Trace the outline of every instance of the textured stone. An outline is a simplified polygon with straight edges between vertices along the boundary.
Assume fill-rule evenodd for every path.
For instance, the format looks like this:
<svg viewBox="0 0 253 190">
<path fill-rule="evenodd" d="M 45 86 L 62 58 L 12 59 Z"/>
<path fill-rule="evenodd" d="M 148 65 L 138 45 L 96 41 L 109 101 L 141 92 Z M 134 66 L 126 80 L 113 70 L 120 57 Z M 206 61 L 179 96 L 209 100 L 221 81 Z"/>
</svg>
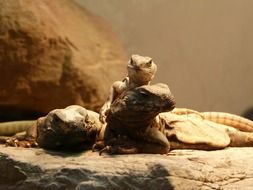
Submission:
<svg viewBox="0 0 253 190">
<path fill-rule="evenodd" d="M 1 171 L 0 178 L 0 189 L 56 189 L 75 189 L 77 190 L 88 189 L 174 189 L 178 190 L 185 189 L 248 189 L 252 188 L 253 182 L 253 166 L 252 162 L 253 156 L 253 148 L 228 148 L 223 150 L 213 151 L 181 150 L 172 151 L 169 155 L 147 154 L 125 155 L 116 155 L 112 156 L 106 155 L 99 156 L 96 152 L 67 153 L 47 151 L 40 149 L 30 149 L 6 147 L 0 146 L 0 167 Z"/>
<path fill-rule="evenodd" d="M 107 95 L 110 84 L 115 80 L 123 77 L 125 61 L 125 54 L 121 46 L 115 37 L 110 27 L 99 18 L 93 15 L 83 8 L 79 7 L 73 0 L 45 0 L 41 1 L 27 0 L 2 0 L 0 3 L 0 69 L 1 73 L 0 78 L 0 115 L 7 112 L 14 113 L 13 109 L 19 114 L 18 110 L 22 113 L 23 111 L 46 113 L 55 108 L 61 108 L 73 104 L 79 104 L 89 109 L 96 110 L 101 106 Z"/>
</svg>

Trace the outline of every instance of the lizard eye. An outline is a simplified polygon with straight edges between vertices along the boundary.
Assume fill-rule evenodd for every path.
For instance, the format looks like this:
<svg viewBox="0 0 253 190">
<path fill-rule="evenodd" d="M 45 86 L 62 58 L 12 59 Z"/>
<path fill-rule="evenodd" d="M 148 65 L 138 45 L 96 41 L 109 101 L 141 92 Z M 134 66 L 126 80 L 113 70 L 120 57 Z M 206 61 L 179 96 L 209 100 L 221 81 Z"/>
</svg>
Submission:
<svg viewBox="0 0 253 190">
<path fill-rule="evenodd" d="M 152 64 L 152 59 L 146 63 L 146 66 L 150 67 Z"/>
<path fill-rule="evenodd" d="M 140 91 L 141 98 L 142 97 L 144 98 L 148 96 L 148 94 L 144 91 Z"/>
</svg>

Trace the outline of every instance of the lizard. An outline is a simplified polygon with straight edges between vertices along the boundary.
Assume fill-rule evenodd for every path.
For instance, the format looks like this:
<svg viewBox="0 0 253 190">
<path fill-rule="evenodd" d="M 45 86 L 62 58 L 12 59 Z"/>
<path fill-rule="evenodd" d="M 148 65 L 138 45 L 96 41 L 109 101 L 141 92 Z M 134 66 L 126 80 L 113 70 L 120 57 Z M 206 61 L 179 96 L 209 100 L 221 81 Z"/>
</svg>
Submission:
<svg viewBox="0 0 253 190">
<path fill-rule="evenodd" d="M 30 122 L 26 131 L 25 134 L 18 134 L 13 137 L 5 137 L 1 136 L 0 139 L 2 143 L 4 142 L 11 146 L 30 147 L 41 147 L 41 148 L 58 150 L 63 149 L 70 149 L 70 150 L 83 148 L 88 150 L 95 143 L 96 136 L 101 129 L 102 125 L 99 119 L 98 113 L 88 110 L 80 106 L 76 105 L 72 105 L 62 109 L 55 109 L 49 112 L 46 116 L 38 118 L 36 122 Z"/>
<path fill-rule="evenodd" d="M 216 112 L 200 112 L 193 110 L 182 108 L 177 108 L 173 110 L 175 103 L 173 96 L 166 85 L 162 84 L 144 85 L 124 92 L 112 103 L 106 120 L 107 124 L 105 129 L 101 131 L 103 138 L 97 139 L 96 144 L 101 154 L 105 151 L 112 154 L 147 153 L 167 153 L 171 150 L 176 149 L 184 149 L 186 148 L 208 150 L 221 149 L 230 146 L 253 146 L 253 122 L 247 119 L 233 114 Z M 218 118 L 224 118 L 222 120 Z"/>
<path fill-rule="evenodd" d="M 229 146 L 232 147 L 244 147 L 253 146 L 253 121 L 247 119 L 240 116 L 228 113 L 218 112 L 199 112 L 194 110 L 190 110 L 185 108 L 178 108 L 174 111 L 170 112 L 159 113 L 159 125 L 163 128 L 166 135 L 171 144 L 171 149 L 191 149 L 210 150 L 221 149 Z M 184 111 L 188 112 L 185 114 L 183 114 Z M 179 116 L 178 112 L 182 112 Z"/>
<path fill-rule="evenodd" d="M 164 133 L 158 127 L 154 127 L 156 124 L 156 116 L 161 112 L 172 110 L 175 106 L 175 100 L 169 88 L 166 84 L 159 83 L 155 85 L 144 85 L 125 91 L 118 96 L 112 103 L 106 119 L 107 124 L 104 130 L 101 131 L 103 138 L 96 140 L 96 143 L 93 149 L 101 149 L 100 154 L 105 151 L 112 153 L 166 153 L 170 150 L 170 144 Z"/>
<path fill-rule="evenodd" d="M 107 99 L 103 106 L 101 107 L 100 112 L 100 121 L 105 124 L 106 117 L 110 109 L 110 106 L 113 102 L 119 95 L 125 91 L 144 85 L 149 85 L 151 81 L 154 77 L 157 70 L 157 66 L 154 62 L 152 58 L 135 54 L 133 54 L 128 62 L 127 67 L 127 76 L 121 81 L 115 81 L 110 88 L 109 94 Z"/>
</svg>

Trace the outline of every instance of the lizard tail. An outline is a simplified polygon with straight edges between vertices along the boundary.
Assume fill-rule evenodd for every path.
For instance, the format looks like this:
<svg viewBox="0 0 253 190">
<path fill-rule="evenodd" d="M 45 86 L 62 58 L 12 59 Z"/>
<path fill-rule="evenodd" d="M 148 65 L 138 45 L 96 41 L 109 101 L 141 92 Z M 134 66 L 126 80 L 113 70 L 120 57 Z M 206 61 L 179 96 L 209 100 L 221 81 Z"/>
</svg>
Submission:
<svg viewBox="0 0 253 190">
<path fill-rule="evenodd" d="M 16 134 L 17 133 L 24 131 L 28 130 L 26 129 L 28 128 L 36 123 L 36 120 L 27 120 L 25 121 L 18 121 L 4 122 L 0 123 L 0 135 L 3 136 L 11 136 Z"/>
<path fill-rule="evenodd" d="M 220 112 L 201 112 L 202 117 L 205 119 L 212 121 L 216 123 L 223 124 L 229 126 L 230 126 L 237 129 L 241 131 L 248 132 L 253 132 L 253 121 L 240 116 L 228 113 Z"/>
</svg>

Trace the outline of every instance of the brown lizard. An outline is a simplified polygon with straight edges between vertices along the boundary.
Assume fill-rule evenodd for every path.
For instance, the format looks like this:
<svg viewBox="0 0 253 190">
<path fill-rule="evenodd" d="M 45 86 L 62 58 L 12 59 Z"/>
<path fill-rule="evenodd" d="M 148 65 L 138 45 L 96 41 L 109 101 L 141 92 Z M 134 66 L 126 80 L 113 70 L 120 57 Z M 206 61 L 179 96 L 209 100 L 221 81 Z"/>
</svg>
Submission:
<svg viewBox="0 0 253 190">
<path fill-rule="evenodd" d="M 77 105 L 67 106 L 65 109 L 56 109 L 51 111 L 44 117 L 39 118 L 36 122 L 31 123 L 27 130 L 25 134 L 18 134 L 13 137 L 0 137 L 1 142 L 11 146 L 32 147 L 37 146 L 48 149 L 54 149 L 58 150 L 63 149 L 78 149 L 82 148 L 89 149 L 94 143 L 97 135 L 101 129 L 102 125 L 99 120 L 99 115 L 94 112 Z"/>
<path fill-rule="evenodd" d="M 121 95 L 116 98 L 111 105 L 110 110 L 106 119 L 107 124 L 104 131 L 102 131 L 103 139 L 97 139 L 96 147 L 103 148 L 100 152 L 107 151 L 111 153 L 167 153 L 170 149 L 170 145 L 164 133 L 155 126 L 157 123 L 155 118 L 159 113 L 172 110 L 175 106 L 175 102 L 174 97 L 171 93 L 167 85 L 163 84 L 157 84 L 155 85 L 145 85 L 124 91 Z"/>
<path fill-rule="evenodd" d="M 229 146 L 234 147 L 232 146 L 242 147 L 253 146 L 253 121 L 247 119 L 233 114 L 228 113 L 216 112 L 200 112 L 183 108 L 177 108 L 171 112 L 167 112 L 159 114 L 159 126 L 164 129 L 164 132 L 171 144 L 171 149 L 198 149 L 207 150 L 220 149 Z"/>
<path fill-rule="evenodd" d="M 119 95 L 125 91 L 144 85 L 149 85 L 151 80 L 153 79 L 155 74 L 157 70 L 157 65 L 153 62 L 152 58 L 138 55 L 132 55 L 128 63 L 127 68 L 128 73 L 126 77 L 121 81 L 117 81 L 113 83 L 110 89 L 109 95 L 106 101 L 102 107 L 100 111 L 100 122 L 105 123 L 106 116 L 110 109 L 110 106 L 113 102 Z"/>
<path fill-rule="evenodd" d="M 121 154 L 138 153 L 142 152 L 147 153 L 167 153 L 171 149 L 183 149 L 187 148 L 196 149 L 211 150 L 224 148 L 228 146 L 253 146 L 253 121 L 231 114 L 226 113 L 208 112 L 201 113 L 194 110 L 177 108 L 171 112 L 164 112 L 166 109 L 171 110 L 174 106 L 174 99 L 166 85 L 160 84 L 155 85 L 146 85 L 126 91 L 119 96 L 112 104 L 107 119 L 107 125 L 103 132 L 104 138 L 97 141 L 98 147 L 102 149 L 100 153 L 106 151 L 110 153 Z M 220 117 L 225 119 L 214 119 Z"/>
<path fill-rule="evenodd" d="M 223 112 L 199 112 L 191 109 L 183 108 L 176 108 L 170 112 L 178 115 L 182 115 L 195 114 L 200 116 L 201 118 L 212 121 L 216 123 L 225 125 L 233 127 L 238 129 L 242 131 L 249 132 L 253 132 L 252 121 L 248 119 L 238 116 L 237 115 Z"/>
</svg>

